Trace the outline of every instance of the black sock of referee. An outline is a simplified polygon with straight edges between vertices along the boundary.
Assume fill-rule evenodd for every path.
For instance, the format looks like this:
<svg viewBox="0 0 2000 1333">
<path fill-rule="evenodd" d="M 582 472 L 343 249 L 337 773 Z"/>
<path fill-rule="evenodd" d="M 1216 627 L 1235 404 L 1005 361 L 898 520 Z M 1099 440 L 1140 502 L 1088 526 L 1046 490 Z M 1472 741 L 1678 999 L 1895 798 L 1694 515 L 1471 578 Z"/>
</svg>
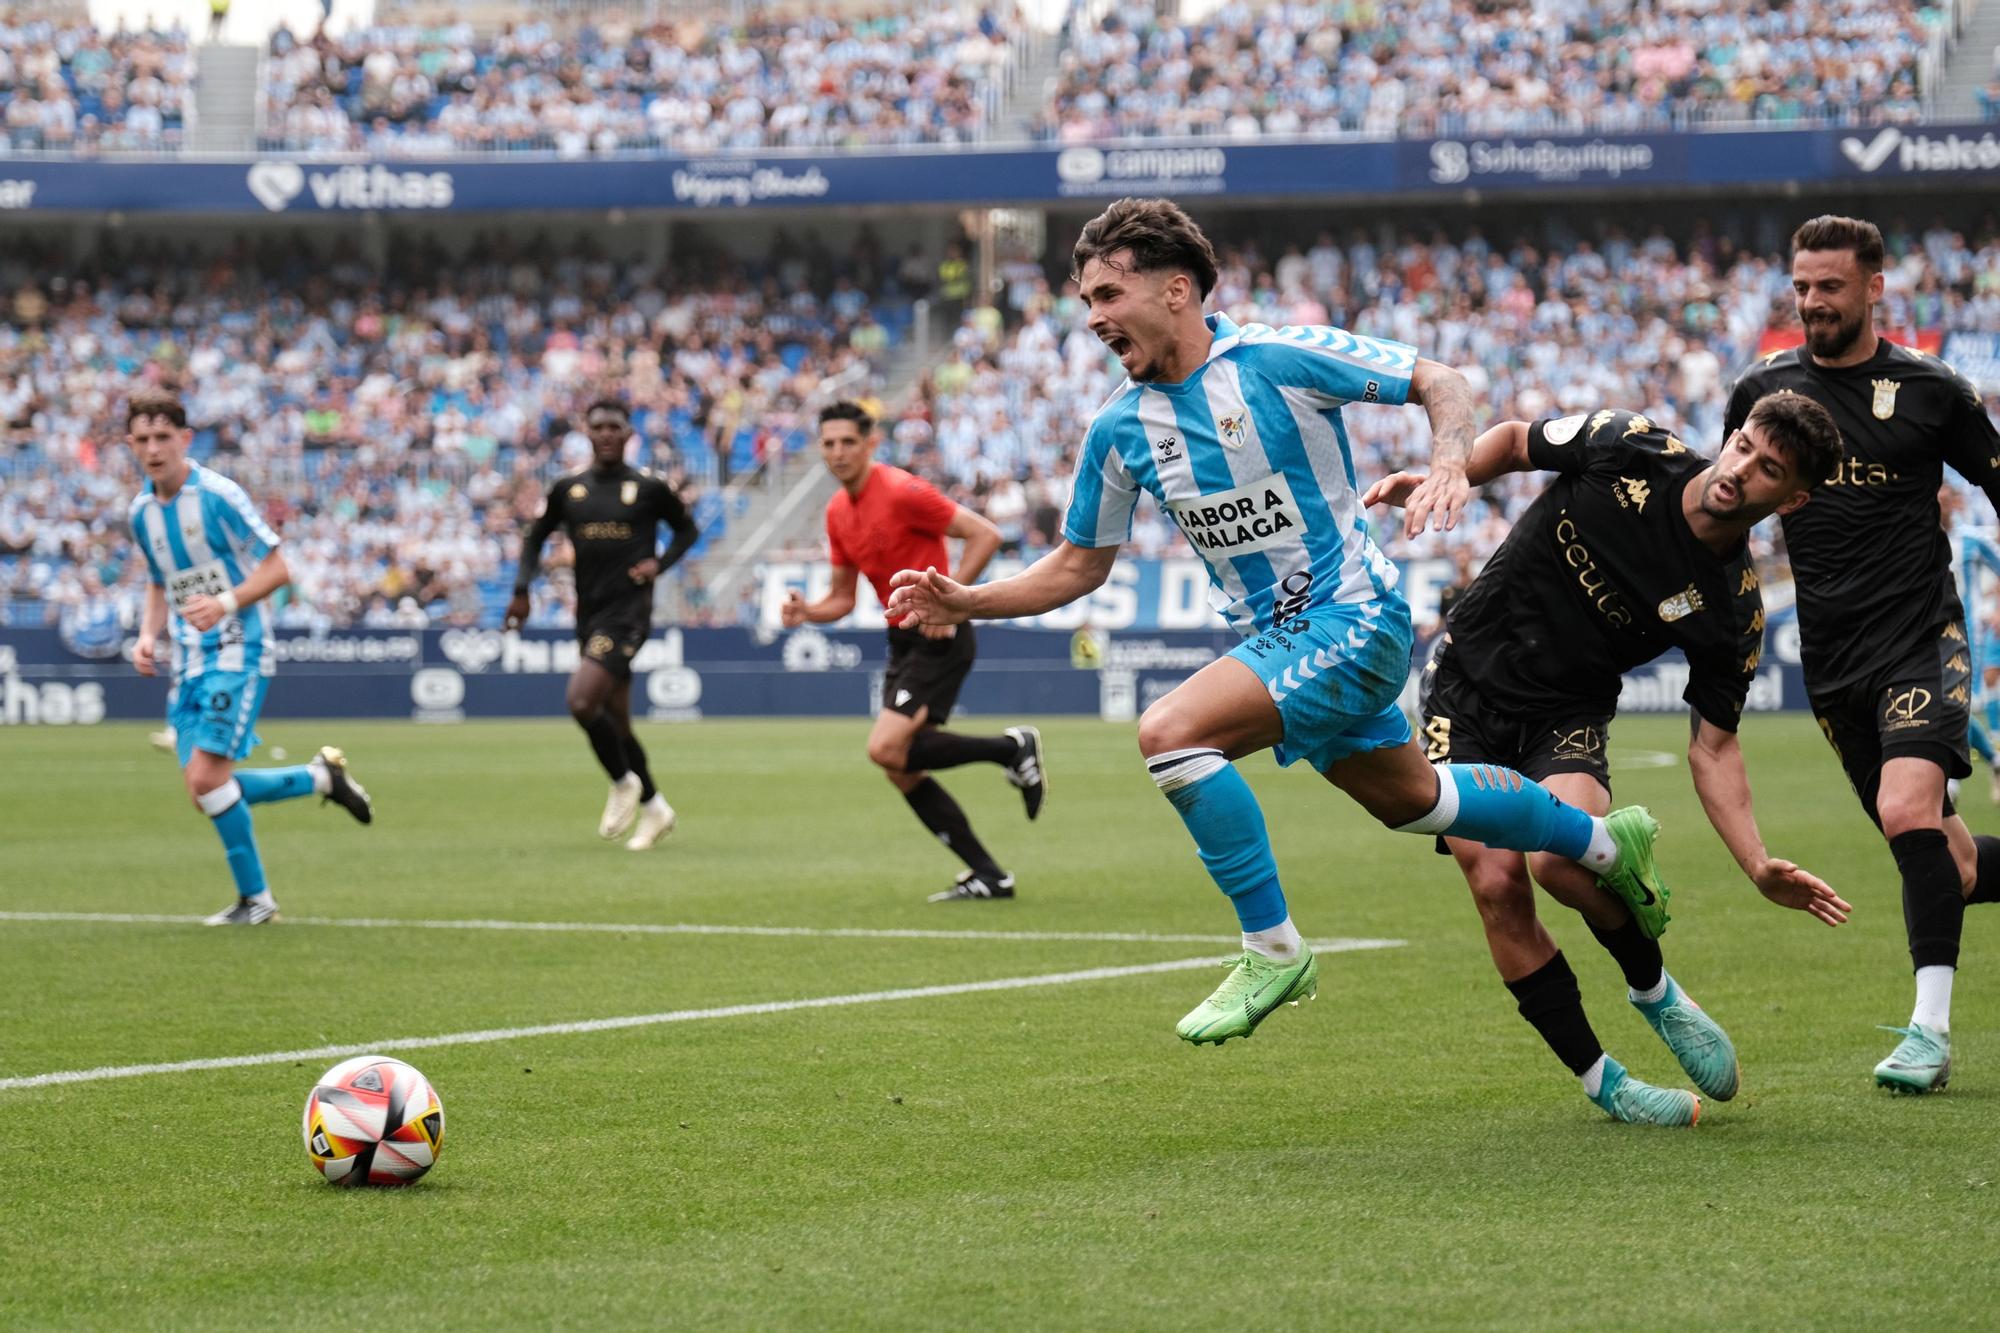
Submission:
<svg viewBox="0 0 2000 1333">
<path fill-rule="evenodd" d="M 1004 735 L 991 737 L 971 736 L 949 732 L 936 728 L 923 728 L 912 740 L 905 766 L 907 771 L 918 772 L 947 769 L 975 762 L 1012 763 L 1018 751 L 1018 743 L 1012 738 Z"/>
<path fill-rule="evenodd" d="M 1967 900 L 1968 904 L 2000 902 L 2000 837 L 1980 834 L 1973 839 L 1977 855 L 1977 876 L 1972 893 Z"/>
<path fill-rule="evenodd" d="M 962 809 L 943 787 L 933 779 L 927 779 L 905 794 L 905 798 L 922 823 L 943 843 L 962 859 L 973 872 L 990 883 L 997 883 L 1005 874 L 975 836 Z"/>
<path fill-rule="evenodd" d="M 1898 835 L 1889 841 L 1902 878 L 1904 912 L 1913 967 L 1938 966 L 1957 967 L 1965 904 L 1960 876 L 1945 833 L 1940 829 L 1914 829 Z"/>
<path fill-rule="evenodd" d="M 1663 954 L 1658 941 L 1644 936 L 1635 919 L 1629 918 L 1618 930 L 1607 931 L 1585 921 L 1593 935 L 1618 964 L 1629 988 L 1634 991 L 1647 992 L 1660 983 L 1663 975 Z"/>
<path fill-rule="evenodd" d="M 1516 999 L 1520 1015 L 1533 1026 L 1552 1051 L 1580 1079 L 1604 1053 L 1582 1007 L 1577 979 L 1560 949 L 1549 962 L 1526 977 L 1504 983 Z"/>
<path fill-rule="evenodd" d="M 614 782 L 622 779 L 630 770 L 626 757 L 624 740 L 617 726 L 608 714 L 601 712 L 590 721 L 577 720 L 584 731 L 599 762 Z"/>
<path fill-rule="evenodd" d="M 627 729 L 622 735 L 623 753 L 628 770 L 640 778 L 642 785 L 640 793 L 641 803 L 649 801 L 659 793 L 651 775 L 645 750 L 635 735 Z"/>
</svg>

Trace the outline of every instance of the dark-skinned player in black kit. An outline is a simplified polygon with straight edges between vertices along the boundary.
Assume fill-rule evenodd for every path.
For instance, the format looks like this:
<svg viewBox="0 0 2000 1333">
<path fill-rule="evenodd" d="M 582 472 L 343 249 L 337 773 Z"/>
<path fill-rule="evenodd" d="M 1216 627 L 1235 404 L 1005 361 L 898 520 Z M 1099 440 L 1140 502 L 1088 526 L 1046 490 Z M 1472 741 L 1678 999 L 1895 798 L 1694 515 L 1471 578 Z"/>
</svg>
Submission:
<svg viewBox="0 0 2000 1333">
<path fill-rule="evenodd" d="M 560 526 L 574 548 L 579 661 L 567 684 L 566 703 L 612 783 L 598 831 L 601 838 L 616 839 L 631 831 L 625 847 L 636 852 L 652 847 L 673 830 L 677 815 L 654 785 L 646 754 L 632 729 L 630 702 L 634 658 L 650 634 L 655 580 L 683 557 L 700 535 L 685 504 L 665 479 L 624 461 L 633 431 L 628 407 L 607 397 L 590 403 L 584 416 L 593 459 L 588 469 L 559 477 L 550 488 L 544 508 L 525 533 L 514 590 L 504 621 L 509 630 L 520 626 L 530 614 L 530 592 L 547 538 Z M 673 538 L 663 550 L 656 545 L 660 526 L 671 528 Z"/>
</svg>

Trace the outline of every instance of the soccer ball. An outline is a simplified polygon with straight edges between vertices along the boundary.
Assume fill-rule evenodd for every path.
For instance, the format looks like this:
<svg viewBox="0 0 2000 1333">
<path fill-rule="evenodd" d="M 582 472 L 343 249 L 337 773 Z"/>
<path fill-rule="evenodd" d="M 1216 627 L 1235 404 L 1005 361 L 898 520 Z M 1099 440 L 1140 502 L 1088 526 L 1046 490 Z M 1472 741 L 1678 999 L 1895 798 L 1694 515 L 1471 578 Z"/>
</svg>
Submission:
<svg viewBox="0 0 2000 1333">
<path fill-rule="evenodd" d="M 444 1116 L 440 1099 L 424 1075 L 407 1063 L 382 1055 L 363 1055 L 341 1062 L 320 1077 L 306 1099 L 302 1131 L 310 1161 L 329 1182 L 345 1185 L 404 1185 L 420 1179 L 434 1164 L 443 1144 Z"/>
</svg>

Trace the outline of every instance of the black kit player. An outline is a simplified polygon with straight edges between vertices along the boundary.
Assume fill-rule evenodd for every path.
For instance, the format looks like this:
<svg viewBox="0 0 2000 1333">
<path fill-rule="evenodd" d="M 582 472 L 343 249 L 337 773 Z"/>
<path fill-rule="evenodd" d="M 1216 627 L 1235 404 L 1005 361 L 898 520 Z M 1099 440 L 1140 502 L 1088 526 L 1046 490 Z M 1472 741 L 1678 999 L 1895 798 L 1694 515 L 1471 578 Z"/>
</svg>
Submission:
<svg viewBox="0 0 2000 1333">
<path fill-rule="evenodd" d="M 1745 535 L 1762 519 L 1800 509 L 1839 456 L 1838 434 L 1828 413 L 1803 398 L 1776 394 L 1759 402 L 1713 464 L 1643 416 L 1612 409 L 1546 421 L 1501 423 L 1477 440 L 1466 477 L 1474 486 L 1511 472 L 1542 470 L 1560 474 L 1523 515 L 1455 606 L 1425 668 L 1420 708 L 1429 760 L 1510 767 L 1594 815 L 1611 808 L 1607 742 L 1625 672 L 1679 648 L 1690 667 L 1685 697 L 1691 709 L 1690 770 L 1708 818 L 1749 879 L 1771 900 L 1838 926 L 1849 909 L 1830 887 L 1792 863 L 1769 856 L 1752 813 L 1750 788 L 1736 733 L 1761 650 L 1765 614 Z M 1739 1087 L 1738 1063 L 1730 1038 L 1665 971 L 1659 938 L 1668 918 L 1662 897 L 1629 906 L 1576 864 L 1547 853 L 1524 855 L 1452 837 L 1440 840 L 1457 861 L 1474 895 L 1494 962 L 1522 1014 L 1607 1114 L 1630 1123 L 1692 1126 L 1701 1107 L 1694 1093 L 1643 1084 L 1605 1053 L 1584 1012 L 1576 975 L 1536 916 L 1530 873 L 1554 899 L 1575 909 L 1623 971 L 1631 1000 L 1704 1094 L 1727 1101 Z M 1364 501 L 1401 504 L 1424 478 L 1401 472 L 1372 486 Z"/>
<path fill-rule="evenodd" d="M 686 506 L 663 478 L 625 462 L 625 450 L 633 432 L 628 408 L 616 399 L 599 399 L 586 408 L 585 421 L 593 458 L 590 468 L 558 478 L 549 491 L 543 511 L 525 533 L 513 595 L 506 611 L 505 626 L 516 629 L 530 615 L 530 592 L 547 538 L 560 526 L 574 548 L 577 634 L 582 656 L 567 685 L 566 703 L 612 783 L 598 832 L 613 840 L 632 830 L 625 847 L 634 851 L 650 848 L 672 831 L 677 816 L 654 785 L 644 750 L 633 731 L 630 706 L 633 660 L 649 635 L 656 580 L 692 547 L 700 533 Z M 661 524 L 673 530 L 666 549 L 656 547 Z"/>
<path fill-rule="evenodd" d="M 1048 791 L 1039 729 L 1029 726 L 1010 727 L 995 737 L 943 730 L 977 654 L 971 626 L 891 627 L 881 706 L 868 738 L 867 752 L 929 831 L 967 863 L 951 887 L 929 896 L 934 903 L 1013 898 L 1016 884 L 975 836 L 965 813 L 929 772 L 981 762 L 1000 764 L 1009 783 L 1021 791 L 1028 819 L 1037 818 Z M 827 505 L 826 521 L 832 577 L 827 595 L 810 603 L 794 590 L 780 612 L 785 627 L 837 621 L 853 611 L 859 579 L 865 575 L 886 607 L 893 575 L 902 568 L 948 567 L 947 537 L 964 543 L 955 576 L 966 583 L 976 579 L 1001 544 L 995 525 L 907 471 L 875 461 L 876 421 L 861 404 L 839 400 L 819 412 L 821 454 L 828 471 L 841 484 Z"/>
<path fill-rule="evenodd" d="M 1878 1085 L 1918 1093 L 1944 1089 L 1950 1075 L 1950 1003 L 1966 903 L 2000 901 L 2000 838 L 1972 837 L 1947 800 L 1946 780 L 1966 776 L 1971 674 L 1964 622 L 1937 500 L 1945 463 L 2000 502 L 2000 437 L 1972 386 L 1943 362 L 1878 337 L 1872 311 L 1883 291 L 1883 240 L 1873 223 L 1828 214 L 1805 223 L 1792 237 L 1792 284 L 1806 344 L 1767 356 L 1744 372 L 1731 395 L 1725 425 L 1735 430 L 1763 395 L 1790 390 L 1826 406 L 1842 433 L 1843 458 L 1811 504 L 1782 520 L 1795 581 L 1803 669 L 1811 707 L 1868 815 L 1886 838 L 1898 868 L 1917 993 L 1913 1014 L 1895 1050 L 1874 1069 Z"/>
</svg>

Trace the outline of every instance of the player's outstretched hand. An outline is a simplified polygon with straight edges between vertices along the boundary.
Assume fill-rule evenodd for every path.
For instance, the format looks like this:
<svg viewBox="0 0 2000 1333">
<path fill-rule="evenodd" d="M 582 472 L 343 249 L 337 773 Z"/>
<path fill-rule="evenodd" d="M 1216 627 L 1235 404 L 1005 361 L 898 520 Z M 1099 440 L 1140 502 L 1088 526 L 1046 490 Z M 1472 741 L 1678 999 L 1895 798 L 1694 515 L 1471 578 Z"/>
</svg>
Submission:
<svg viewBox="0 0 2000 1333">
<path fill-rule="evenodd" d="M 792 589 L 788 594 L 780 609 L 781 624 L 787 629 L 796 628 L 805 623 L 807 603 L 801 593 Z"/>
<path fill-rule="evenodd" d="M 1426 479 L 1425 474 L 1400 471 L 1376 481 L 1367 489 L 1362 498 L 1363 506 L 1385 504 L 1394 507 L 1404 507 L 1414 492 Z"/>
<path fill-rule="evenodd" d="M 1828 884 L 1791 862 L 1773 858 L 1765 861 L 1752 877 L 1760 891 L 1774 903 L 1806 912 L 1830 926 L 1839 926 L 1847 921 L 1852 908 Z"/>
<path fill-rule="evenodd" d="M 907 569 L 897 572 L 891 580 L 892 591 L 886 612 L 890 623 L 904 627 L 941 626 L 958 624 L 969 618 L 971 598 L 970 590 L 932 567 L 921 571 Z"/>
<path fill-rule="evenodd" d="M 525 623 L 531 612 L 530 596 L 524 592 L 516 592 L 510 600 L 503 615 L 503 628 L 509 630 L 518 630 Z"/>
<path fill-rule="evenodd" d="M 1440 531 L 1448 531 L 1456 527 L 1471 489 L 1464 470 L 1460 467 L 1439 466 L 1421 480 L 1405 500 L 1405 537 L 1414 538 L 1426 530 L 1434 513 L 1439 518 L 1438 527 Z"/>
<path fill-rule="evenodd" d="M 661 572 L 660 561 L 655 557 L 648 557 L 634 564 L 627 573 L 634 585 L 643 585 L 655 581 Z"/>
<path fill-rule="evenodd" d="M 135 669 L 143 676 L 151 677 L 157 674 L 156 651 L 156 644 L 153 639 L 142 636 L 134 641 L 132 652 L 132 659 Z"/>
</svg>

